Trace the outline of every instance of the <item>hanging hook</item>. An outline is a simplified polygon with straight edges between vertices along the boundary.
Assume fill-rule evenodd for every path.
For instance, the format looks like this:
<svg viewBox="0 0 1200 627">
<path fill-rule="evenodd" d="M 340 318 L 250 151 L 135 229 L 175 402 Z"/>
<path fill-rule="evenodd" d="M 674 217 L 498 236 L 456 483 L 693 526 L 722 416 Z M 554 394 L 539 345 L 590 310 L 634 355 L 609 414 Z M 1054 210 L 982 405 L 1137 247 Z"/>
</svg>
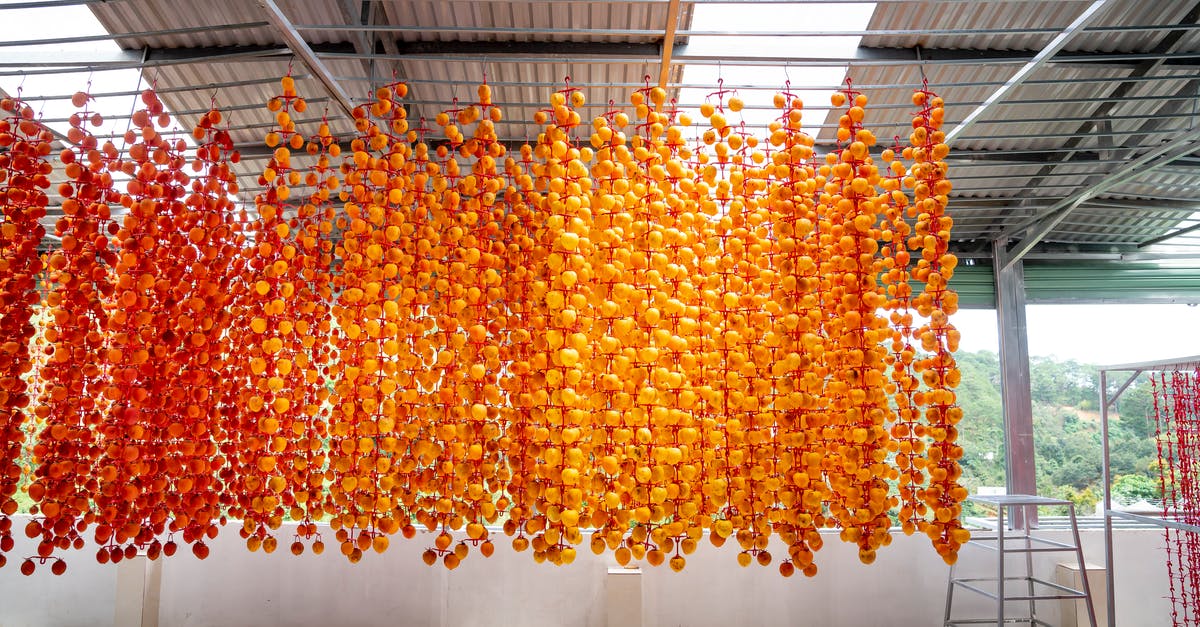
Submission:
<svg viewBox="0 0 1200 627">
<path fill-rule="evenodd" d="M 915 53 L 918 63 L 918 68 L 922 81 L 923 89 L 928 89 L 928 80 L 924 69 L 925 61 L 923 58 L 921 46 L 915 46 Z"/>
</svg>

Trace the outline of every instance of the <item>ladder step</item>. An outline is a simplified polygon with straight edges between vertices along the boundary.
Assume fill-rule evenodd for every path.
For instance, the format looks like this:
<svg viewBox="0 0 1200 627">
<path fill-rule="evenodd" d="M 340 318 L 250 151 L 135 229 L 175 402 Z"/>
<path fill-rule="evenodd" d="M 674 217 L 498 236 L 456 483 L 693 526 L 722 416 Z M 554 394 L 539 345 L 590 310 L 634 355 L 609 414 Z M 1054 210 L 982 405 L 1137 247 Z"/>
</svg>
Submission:
<svg viewBox="0 0 1200 627">
<path fill-rule="evenodd" d="M 1033 576 L 1030 571 L 1021 576 L 956 578 L 951 567 L 944 621 L 944 626 L 998 624 L 996 615 L 1004 616 L 1002 623 L 1050 627 L 1054 626 L 1036 617 L 1034 605 L 1037 601 L 1090 600 L 1090 594 L 1084 590 L 1079 590 Z M 1063 530 L 1070 533 L 1074 543 L 1061 541 L 1030 535 L 1030 530 L 1016 530 L 1007 534 L 1002 520 L 997 520 L 998 525 L 973 536 L 967 544 L 987 549 L 998 556 L 994 559 L 1003 560 L 1007 554 L 1059 553 L 1072 552 L 1083 562 L 1082 548 L 1078 545 L 1078 526 L 1071 506 L 1071 526 Z M 993 617 L 981 618 L 951 619 L 954 588 L 972 591 L 995 601 L 998 605 L 1013 602 L 1030 603 L 1025 616 L 1007 617 L 1003 607 L 998 607 Z M 1019 495 L 991 498 L 1002 506 L 1017 505 L 1026 500 L 1030 506 L 1049 504 L 1049 499 Z M 1001 571 L 1020 572 L 1001 562 Z M 1070 506 L 1069 502 L 1061 503 Z"/>
</svg>

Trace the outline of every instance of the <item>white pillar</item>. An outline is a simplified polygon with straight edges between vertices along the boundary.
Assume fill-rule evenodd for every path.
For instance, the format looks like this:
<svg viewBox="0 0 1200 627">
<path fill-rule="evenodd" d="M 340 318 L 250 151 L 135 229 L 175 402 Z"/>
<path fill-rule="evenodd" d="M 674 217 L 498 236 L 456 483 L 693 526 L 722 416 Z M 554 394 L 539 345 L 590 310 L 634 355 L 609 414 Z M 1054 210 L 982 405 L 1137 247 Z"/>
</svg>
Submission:
<svg viewBox="0 0 1200 627">
<path fill-rule="evenodd" d="M 161 560 L 150 560 L 143 554 L 138 553 L 134 558 L 123 560 L 117 567 L 116 598 L 114 618 L 114 625 L 122 626 L 157 627 L 161 584 Z"/>
<path fill-rule="evenodd" d="M 606 581 L 606 626 L 611 627 L 639 627 L 643 624 L 642 611 L 642 574 L 640 568 L 609 567 Z"/>
</svg>

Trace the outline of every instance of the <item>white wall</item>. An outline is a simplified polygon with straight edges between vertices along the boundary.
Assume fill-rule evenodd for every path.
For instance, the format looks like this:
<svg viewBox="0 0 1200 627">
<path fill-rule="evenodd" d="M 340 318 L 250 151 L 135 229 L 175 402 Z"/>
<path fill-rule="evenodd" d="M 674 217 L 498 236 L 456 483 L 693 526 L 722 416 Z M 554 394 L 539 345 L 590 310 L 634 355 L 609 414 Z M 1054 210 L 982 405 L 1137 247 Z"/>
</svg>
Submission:
<svg viewBox="0 0 1200 627">
<path fill-rule="evenodd" d="M 370 553 L 357 565 L 349 564 L 332 545 L 323 556 L 292 556 L 287 550 L 292 528 L 281 530 L 279 551 L 270 555 L 248 552 L 232 526 L 211 543 L 211 556 L 201 563 L 185 548 L 162 564 L 159 622 L 162 626 L 251 625 L 409 625 L 417 626 L 548 625 L 595 627 L 606 625 L 605 584 L 611 557 L 594 555 L 583 545 L 574 564 L 564 567 L 534 563 L 530 553 L 513 553 L 503 537 L 497 539 L 497 553 L 487 560 L 474 553 L 455 571 L 425 566 L 419 556 L 433 536 L 421 535 L 409 542 L 397 535 L 385 555 Z M 781 578 L 775 566 L 739 568 L 733 541 L 717 550 L 704 541 L 681 574 L 664 566 L 644 569 L 642 578 L 643 621 L 647 627 L 752 625 L 922 627 L 942 623 L 948 570 L 922 537 L 898 535 L 871 567 L 859 564 L 855 549 L 830 536 L 817 556 L 820 571 L 815 578 Z M 68 553 L 68 573 L 56 578 L 45 569 L 28 578 L 19 574 L 19 556 L 33 554 L 35 545 L 21 536 L 7 566 L 0 571 L 0 627 L 39 625 L 112 625 L 114 621 L 117 567 L 94 563 L 94 549 Z M 1170 623 L 1161 531 L 1117 531 L 1118 616 L 1121 627 L 1157 627 Z M 994 553 L 968 546 L 961 555 L 959 574 L 992 574 Z M 955 603 L 956 617 L 990 617 L 993 611 L 984 598 L 959 590 Z M 1054 580 L 1054 563 L 1071 560 L 1069 553 L 1037 555 L 1034 575 Z M 1102 533 L 1085 530 L 1083 540 L 1088 561 L 1102 565 Z M 1039 603 L 1039 615 L 1053 622 L 1058 620 L 1057 604 Z M 1066 533 L 1046 532 L 1047 537 L 1066 539 Z M 784 555 L 783 546 L 771 547 L 773 554 Z M 331 533 L 326 530 L 326 544 L 333 545 Z"/>
</svg>

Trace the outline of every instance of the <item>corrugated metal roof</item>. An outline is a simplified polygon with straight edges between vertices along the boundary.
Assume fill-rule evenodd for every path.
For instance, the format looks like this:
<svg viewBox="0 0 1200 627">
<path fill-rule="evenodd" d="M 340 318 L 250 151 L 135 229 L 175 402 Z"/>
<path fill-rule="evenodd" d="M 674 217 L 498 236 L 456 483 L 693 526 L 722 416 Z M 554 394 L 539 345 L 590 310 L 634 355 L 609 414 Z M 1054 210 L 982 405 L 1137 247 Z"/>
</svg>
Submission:
<svg viewBox="0 0 1200 627">
<path fill-rule="evenodd" d="M 382 5 L 388 24 L 400 26 L 421 26 L 424 32 L 405 32 L 399 37 L 406 41 L 435 41 L 439 40 L 482 41 L 588 41 L 655 42 L 662 37 L 642 35 L 610 36 L 593 36 L 582 34 L 531 35 L 518 32 L 504 32 L 480 34 L 458 31 L 467 28 L 522 29 L 601 29 L 662 30 L 667 22 L 667 3 L 553 2 L 492 2 L 415 0 L 406 2 L 389 2 Z"/>
<path fill-rule="evenodd" d="M 1000 1 L 982 0 L 966 3 L 921 2 L 879 3 L 867 29 L 915 30 L 919 29 L 956 30 L 985 29 L 1064 29 L 1090 4 L 1092 0 L 1067 0 L 1033 3 L 1020 0 Z M 867 35 L 862 42 L 863 46 L 875 47 L 1013 50 L 1040 50 L 1054 37 L 1054 33 L 1027 34 Z M 1187 11 L 1189 2 L 1114 2 L 1090 27 L 1112 27 L 1142 25 L 1176 24 Z M 1075 37 L 1064 50 L 1105 52 L 1143 50 L 1148 40 L 1162 36 L 1162 32 L 1125 31 Z"/>
<path fill-rule="evenodd" d="M 1137 58 L 1099 63 L 1046 63 L 993 107 L 955 143 L 952 153 L 957 238 L 981 243 L 1030 219 L 1144 152 L 1195 126 L 1200 82 L 1194 55 L 1200 51 L 1200 29 L 1192 28 L 1177 36 L 1176 49 L 1192 55 L 1162 63 Z M 373 61 L 326 55 L 325 63 L 351 97 L 367 97 L 373 84 L 396 77 L 410 82 L 410 118 L 431 118 L 458 98 L 464 102 L 475 100 L 475 87 L 485 76 L 506 113 L 498 131 L 505 140 L 531 140 L 541 130 L 530 121 L 567 79 L 586 90 L 590 114 L 600 113 L 605 102 L 627 103 L 630 87 L 658 77 L 657 55 L 572 57 L 570 42 L 656 44 L 667 19 L 668 2 L 410 0 L 378 2 L 371 18 L 376 25 L 405 27 L 403 32 L 369 34 L 369 41 L 565 43 L 515 56 L 472 54 L 472 60 L 433 53 Z M 863 47 L 994 51 L 1038 51 L 1090 4 L 1084 0 L 947 2 L 916 0 L 879 3 L 866 29 L 919 31 L 907 34 L 869 33 L 860 41 Z M 1043 239 L 1050 244 L 1128 249 L 1188 224 L 1191 213 L 1178 204 L 1200 192 L 1200 168 L 1189 164 L 1134 176 L 1077 208 Z M 1021 60 L 957 63 L 936 60 L 922 64 L 878 65 L 851 62 L 847 72 L 869 95 L 868 124 L 886 145 L 892 135 L 906 136 L 911 126 L 911 93 L 925 79 L 946 101 L 948 131 L 1020 70 Z M 168 0 L 96 3 L 90 7 L 110 33 L 130 33 L 196 26 L 212 27 L 209 31 L 116 38 L 124 48 L 197 48 L 223 46 L 280 46 L 284 41 L 271 27 L 221 28 L 265 20 L 254 2 L 179 3 Z M 288 68 L 286 57 L 233 62 L 168 65 L 145 72 L 162 87 L 262 80 L 219 89 L 218 104 L 238 108 L 231 115 L 235 142 L 258 145 L 272 118 L 261 105 L 278 90 L 274 80 Z M 1152 50 L 1196 3 L 1114 0 L 1101 16 L 1063 48 L 1070 53 L 1144 53 Z M 358 21 L 336 2 L 276 0 L 294 25 L 349 25 Z M 164 100 L 174 111 L 201 111 L 211 103 L 212 89 L 163 93 Z M 360 44 L 361 30 L 304 28 L 300 31 L 311 44 Z M 319 80 L 302 78 L 298 89 L 313 102 L 307 118 L 318 119 L 326 93 Z M 812 119 L 809 132 L 828 143 L 836 113 L 823 120 Z M 698 5 L 683 1 L 679 28 L 687 30 Z M 347 121 L 331 114 L 335 134 L 352 135 Z M 675 96 L 684 68 L 677 63 L 670 74 Z M 779 24 L 775 30 L 820 28 L 819 24 Z M 253 177 L 262 163 L 247 161 L 240 171 Z M 1135 205 L 1133 209 L 1105 206 L 1104 200 Z M 737 82 L 737 69 L 730 64 L 726 82 Z M 803 63 L 790 65 L 792 75 L 803 74 Z M 184 114 L 183 123 L 192 124 L 198 114 Z"/>
<path fill-rule="evenodd" d="M 211 26 L 212 30 L 199 33 L 123 38 L 116 38 L 117 43 L 125 48 L 170 48 L 207 46 L 264 45 L 277 44 L 282 41 L 274 28 L 267 26 L 257 28 L 232 30 L 221 28 L 228 25 L 260 22 L 264 20 L 264 12 L 254 1 L 228 1 L 185 3 L 174 0 L 138 0 L 94 4 L 89 6 L 100 22 L 111 34 L 145 32 L 190 26 Z M 344 24 L 349 22 L 338 7 L 339 2 L 327 2 L 307 0 L 278 0 L 277 5 L 296 23 Z M 312 31 L 305 34 L 311 44 L 345 40 L 345 33 Z"/>
</svg>

